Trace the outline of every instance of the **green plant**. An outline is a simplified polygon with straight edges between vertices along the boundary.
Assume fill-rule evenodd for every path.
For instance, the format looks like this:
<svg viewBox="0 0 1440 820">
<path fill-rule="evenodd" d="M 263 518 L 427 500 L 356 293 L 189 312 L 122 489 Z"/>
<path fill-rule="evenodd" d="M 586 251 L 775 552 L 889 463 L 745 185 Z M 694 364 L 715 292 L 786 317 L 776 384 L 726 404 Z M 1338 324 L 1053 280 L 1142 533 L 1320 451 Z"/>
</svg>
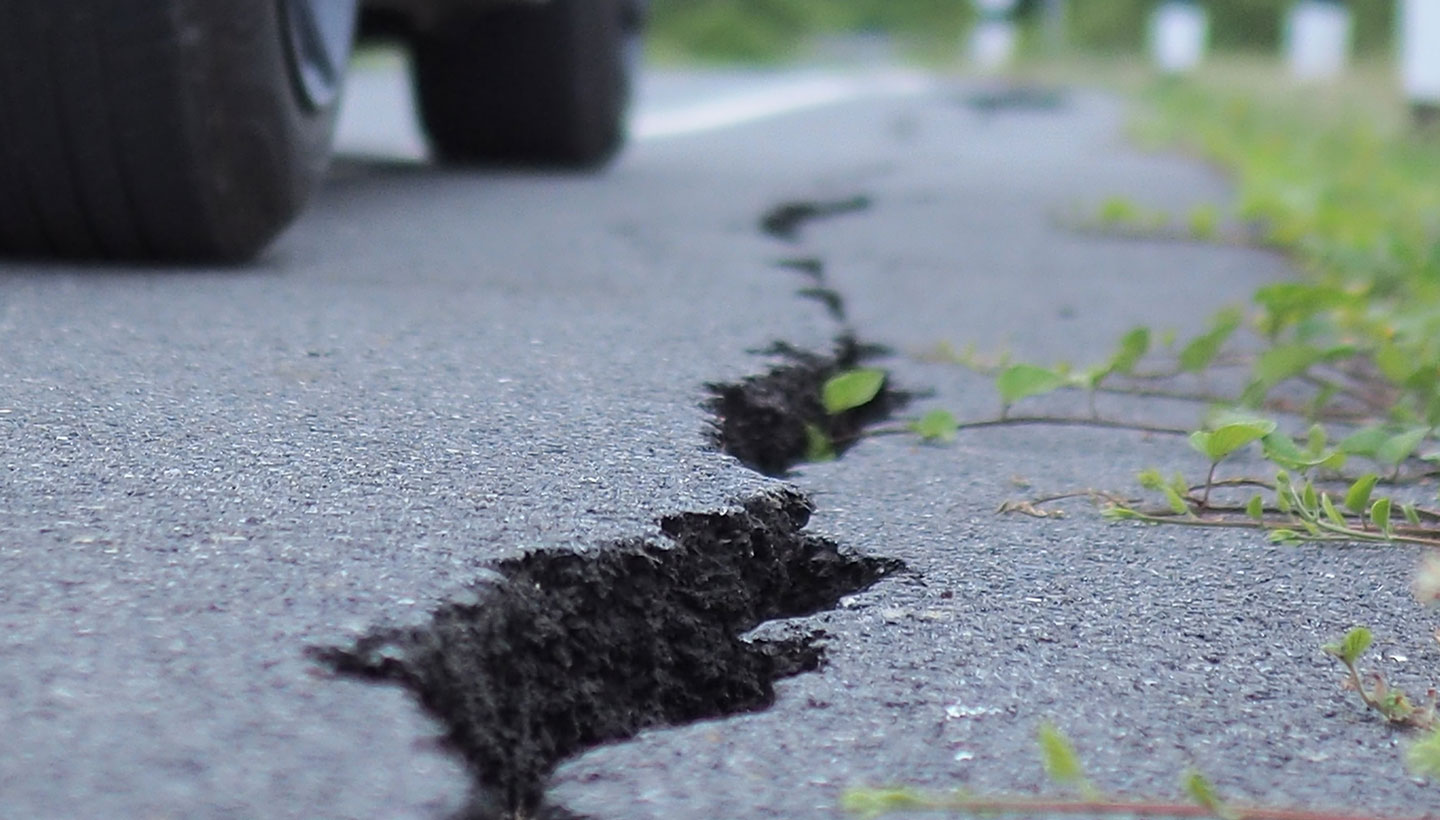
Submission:
<svg viewBox="0 0 1440 820">
<path fill-rule="evenodd" d="M 1358 666 L 1360 658 L 1373 642 L 1372 632 L 1364 627 L 1354 627 L 1340 641 L 1327 644 L 1322 649 L 1341 662 L 1347 668 L 1346 688 L 1356 691 L 1367 706 L 1383 715 L 1390 723 L 1405 727 L 1434 730 L 1440 727 L 1437 723 L 1435 690 L 1429 691 L 1426 705 L 1417 706 L 1404 692 L 1389 686 L 1382 674 L 1375 672 L 1368 676 L 1371 681 L 1368 686 Z"/>
<path fill-rule="evenodd" d="M 1037 732 L 1042 762 L 1050 779 L 1060 786 L 1077 790 L 1081 796 L 1077 799 L 1059 799 L 972 794 L 964 791 L 933 793 L 906 787 L 854 788 L 845 792 L 840 803 L 846 811 L 867 818 L 900 812 L 942 812 L 974 816 L 1028 815 L 1033 816 L 1070 815 L 1093 817 L 1110 816 L 1165 818 L 1214 817 L 1224 820 L 1361 820 L 1360 816 L 1298 809 L 1239 806 L 1222 799 L 1208 779 L 1193 769 L 1184 773 L 1180 782 L 1191 803 L 1157 800 L 1124 799 L 1102 795 L 1086 778 L 1072 743 L 1048 722 Z M 1364 815 L 1369 820 L 1378 820 L 1372 815 Z"/>
</svg>

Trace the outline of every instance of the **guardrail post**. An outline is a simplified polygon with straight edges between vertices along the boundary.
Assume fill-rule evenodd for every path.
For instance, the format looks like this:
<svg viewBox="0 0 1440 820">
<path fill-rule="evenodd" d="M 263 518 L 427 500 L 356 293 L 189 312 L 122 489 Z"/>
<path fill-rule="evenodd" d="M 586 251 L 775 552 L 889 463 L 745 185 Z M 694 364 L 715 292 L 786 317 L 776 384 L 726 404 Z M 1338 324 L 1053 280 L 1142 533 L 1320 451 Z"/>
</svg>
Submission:
<svg viewBox="0 0 1440 820">
<path fill-rule="evenodd" d="M 1016 27 L 1013 17 L 1019 0 L 973 0 L 979 11 L 979 19 L 971 32 L 969 47 L 971 61 L 982 70 L 989 71 L 999 70 L 1009 64 L 1013 57 L 1017 38 Z"/>
<path fill-rule="evenodd" d="M 1423 127 L 1440 123 L 1440 0 L 1402 0 L 1398 17 L 1402 84 L 1403 90 L 1410 104 L 1413 118 L 1416 124 Z"/>
<path fill-rule="evenodd" d="M 1157 67 L 1166 74 L 1181 74 L 1193 71 L 1204 59 L 1209 37 L 1209 23 L 1207 11 L 1195 0 L 1164 0 L 1155 10 L 1150 19 L 1149 40 L 1151 55 Z"/>
<path fill-rule="evenodd" d="M 1291 5 L 1285 25 L 1285 45 L 1291 72 L 1298 79 L 1309 81 L 1333 79 L 1343 72 L 1348 61 L 1353 25 L 1351 12 L 1343 0 L 1300 0 Z"/>
</svg>

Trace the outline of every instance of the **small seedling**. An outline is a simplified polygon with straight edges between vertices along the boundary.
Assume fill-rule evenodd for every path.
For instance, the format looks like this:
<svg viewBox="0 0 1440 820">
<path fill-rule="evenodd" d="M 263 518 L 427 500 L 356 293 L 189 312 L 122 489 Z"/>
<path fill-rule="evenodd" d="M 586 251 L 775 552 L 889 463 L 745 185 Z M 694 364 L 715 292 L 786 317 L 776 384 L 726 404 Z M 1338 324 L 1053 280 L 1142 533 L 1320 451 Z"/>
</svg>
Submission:
<svg viewBox="0 0 1440 820">
<path fill-rule="evenodd" d="M 1373 639 L 1371 631 L 1364 627 L 1355 627 L 1348 632 L 1342 640 L 1324 645 L 1323 650 L 1340 661 L 1347 669 L 1346 688 L 1356 691 L 1367 706 L 1383 715 L 1390 723 L 1405 727 L 1434 730 L 1438 728 L 1436 712 L 1436 690 L 1429 690 L 1426 705 L 1416 706 L 1404 692 L 1390 687 L 1382 674 L 1375 672 L 1369 676 L 1371 683 L 1367 686 L 1358 665 L 1360 658 L 1371 645 Z"/>
<path fill-rule="evenodd" d="M 948 442 L 954 439 L 959 428 L 959 423 L 951 413 L 942 409 L 936 409 L 927 413 L 919 419 L 910 423 L 908 429 L 920 436 L 925 442 Z"/>
<path fill-rule="evenodd" d="M 834 415 L 863 406 L 874 400 L 884 386 L 886 379 L 886 371 L 876 368 L 860 368 L 846 371 L 829 378 L 822 387 L 822 403 L 827 413 Z"/>
</svg>

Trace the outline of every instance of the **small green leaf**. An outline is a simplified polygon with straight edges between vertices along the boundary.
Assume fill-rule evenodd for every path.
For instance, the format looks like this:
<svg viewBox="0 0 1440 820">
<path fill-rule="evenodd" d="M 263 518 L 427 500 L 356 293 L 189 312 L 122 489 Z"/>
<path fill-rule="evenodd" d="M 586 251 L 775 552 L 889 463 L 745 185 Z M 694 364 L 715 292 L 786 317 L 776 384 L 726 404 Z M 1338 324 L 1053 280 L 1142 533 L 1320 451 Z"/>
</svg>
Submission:
<svg viewBox="0 0 1440 820">
<path fill-rule="evenodd" d="M 1313 482 L 1307 481 L 1302 490 L 1301 499 L 1303 510 L 1312 515 L 1317 515 L 1319 512 L 1319 507 L 1318 496 L 1314 486 Z"/>
<path fill-rule="evenodd" d="M 1314 456 L 1318 455 L 1324 451 L 1328 442 L 1328 437 L 1325 428 L 1319 422 L 1311 425 L 1307 433 L 1307 437 L 1306 448 L 1310 455 Z"/>
<path fill-rule="evenodd" d="M 1099 220 L 1104 224 L 1112 226 L 1130 225 L 1140 222 L 1143 215 L 1143 209 L 1132 200 L 1119 196 L 1111 196 L 1102 201 L 1098 209 Z"/>
<path fill-rule="evenodd" d="M 1192 769 L 1185 774 L 1183 782 L 1185 789 L 1192 799 L 1199 805 L 1223 820 L 1236 820 L 1238 814 L 1224 803 L 1209 780 L 1197 771 Z"/>
<path fill-rule="evenodd" d="M 1370 520 L 1377 529 L 1388 538 L 1393 534 L 1392 513 L 1392 500 L 1386 496 L 1376 500 L 1372 505 L 1369 512 Z"/>
<path fill-rule="evenodd" d="M 1125 375 L 1130 375 L 1142 357 L 1149 351 L 1151 343 L 1151 332 L 1149 328 L 1144 326 L 1132 329 L 1121 339 L 1119 348 L 1112 358 L 1109 364 L 1109 371 Z"/>
<path fill-rule="evenodd" d="M 1143 520 L 1144 517 L 1136 511 L 1130 508 L 1118 505 L 1112 505 L 1105 507 L 1102 511 L 1102 515 L 1105 519 L 1116 521 Z"/>
<path fill-rule="evenodd" d="M 1153 468 L 1148 468 L 1140 472 L 1137 477 L 1138 483 L 1142 488 L 1150 490 L 1158 490 L 1165 485 L 1165 480 L 1162 474 L 1157 470 Z"/>
<path fill-rule="evenodd" d="M 1280 529 L 1271 530 L 1267 535 L 1268 540 L 1273 543 L 1277 543 L 1291 545 L 1299 543 L 1301 538 L 1299 533 L 1291 529 L 1285 529 Z"/>
<path fill-rule="evenodd" d="M 1363 456 L 1374 456 L 1381 446 L 1391 435 L 1380 425 L 1363 428 L 1341 440 L 1338 446 L 1341 451 L 1352 455 Z"/>
<path fill-rule="evenodd" d="M 1276 385 L 1288 379 L 1302 374 L 1323 358 L 1323 351 L 1301 343 L 1271 348 L 1261 355 L 1254 366 L 1255 377 L 1268 388 Z"/>
<path fill-rule="evenodd" d="M 841 806 L 846 811 L 868 819 L 889 813 L 913 809 L 922 809 L 931 807 L 932 802 L 923 795 L 911 789 L 901 788 L 852 788 L 844 792 L 841 799 Z"/>
<path fill-rule="evenodd" d="M 1283 513 L 1288 514 L 1292 511 L 1292 500 L 1294 493 L 1289 473 L 1284 469 L 1277 471 L 1275 483 L 1275 496 L 1277 508 Z"/>
<path fill-rule="evenodd" d="M 1388 438 L 1377 448 L 1374 457 L 1378 462 L 1389 465 L 1398 465 L 1410 457 L 1430 432 L 1429 428 L 1420 427 L 1411 429 Z"/>
<path fill-rule="evenodd" d="M 1256 521 L 1263 521 L 1264 515 L 1264 507 L 1263 500 L 1260 495 L 1256 494 L 1251 498 L 1246 507 L 1246 512 L 1249 517 Z"/>
<path fill-rule="evenodd" d="M 1347 491 L 1344 501 L 1344 506 L 1354 514 L 1363 514 L 1369 505 L 1370 497 L 1379 476 L 1373 473 L 1367 473 L 1356 480 Z"/>
<path fill-rule="evenodd" d="M 1212 321 L 1212 329 L 1190 341 L 1179 353 L 1179 364 L 1183 372 L 1200 372 L 1209 367 L 1219 353 L 1224 344 L 1241 324 L 1244 315 L 1239 309 L 1231 308 L 1217 313 Z"/>
<path fill-rule="evenodd" d="M 937 409 L 929 412 L 919 419 L 910 424 L 909 428 L 927 442 L 947 442 L 954 439 L 960 424 L 951 413 L 943 409 Z"/>
<path fill-rule="evenodd" d="M 1412 744 L 1406 751 L 1406 760 L 1408 768 L 1416 775 L 1434 780 L 1440 781 L 1440 727 L 1431 731 L 1422 739 Z"/>
<path fill-rule="evenodd" d="M 1397 385 L 1403 385 L 1415 370 L 1415 360 L 1412 352 L 1404 350 L 1389 340 L 1380 345 L 1373 355 L 1373 361 L 1386 379 Z"/>
<path fill-rule="evenodd" d="M 1185 515 L 1190 512 L 1188 504 L 1181 495 L 1172 487 L 1167 485 L 1160 488 L 1171 510 L 1178 515 Z"/>
<path fill-rule="evenodd" d="M 1338 527 L 1348 527 L 1348 522 L 1335 506 L 1328 493 L 1320 493 L 1320 502 L 1324 513 L 1329 520 Z"/>
<path fill-rule="evenodd" d="M 1344 664 L 1352 667 L 1356 665 L 1360 657 L 1369 647 L 1373 640 L 1372 632 L 1363 626 L 1357 626 L 1349 631 L 1340 642 L 1328 644 L 1323 647 L 1324 651 L 1338 658 Z"/>
<path fill-rule="evenodd" d="M 1402 514 L 1406 521 L 1413 526 L 1419 526 L 1422 522 L 1416 506 L 1413 502 L 1406 502 L 1401 505 Z"/>
<path fill-rule="evenodd" d="M 1212 204 L 1202 204 L 1191 209 L 1188 215 L 1188 224 L 1191 237 L 1198 240 L 1209 240 L 1214 238 L 1218 232 L 1220 216 L 1218 209 Z"/>
<path fill-rule="evenodd" d="M 831 438 L 823 429 L 816 425 L 807 422 L 805 429 L 807 444 L 806 461 L 817 463 L 832 461 L 836 459 L 837 455 Z"/>
<path fill-rule="evenodd" d="M 865 405 L 874 399 L 883 387 L 886 377 L 885 371 L 875 368 L 861 368 L 840 373 L 827 380 L 822 389 L 822 402 L 826 411 L 831 414 L 838 414 Z"/>
<path fill-rule="evenodd" d="M 1262 442 L 1265 457 L 1279 466 L 1289 469 L 1302 470 L 1326 464 L 1340 454 L 1313 451 L 1308 447 L 1302 450 L 1287 434 L 1277 430 L 1263 437 Z"/>
<path fill-rule="evenodd" d="M 1295 282 L 1284 282 L 1262 287 L 1254 293 L 1254 301 L 1266 311 L 1262 323 L 1263 331 L 1272 336 L 1301 320 L 1342 304 L 1348 299 L 1342 290 L 1329 286 Z"/>
<path fill-rule="evenodd" d="M 1064 384 L 1064 378 L 1055 371 L 1028 364 L 1018 364 L 1005 369 L 996 377 L 996 387 L 1002 402 L 1007 407 L 1022 399 L 1050 392 Z"/>
<path fill-rule="evenodd" d="M 1038 728 L 1038 740 L 1042 755 L 1043 764 L 1048 776 L 1056 783 L 1061 784 L 1075 785 L 1083 792 L 1089 791 L 1089 785 L 1084 775 L 1082 766 L 1072 744 L 1067 737 L 1052 724 L 1045 722 Z"/>
<path fill-rule="evenodd" d="M 1268 419 L 1225 424 L 1212 431 L 1197 431 L 1192 433 L 1189 439 L 1191 446 L 1206 456 L 1211 462 L 1217 462 L 1239 449 L 1253 442 L 1261 439 L 1275 430 L 1276 424 Z"/>
</svg>

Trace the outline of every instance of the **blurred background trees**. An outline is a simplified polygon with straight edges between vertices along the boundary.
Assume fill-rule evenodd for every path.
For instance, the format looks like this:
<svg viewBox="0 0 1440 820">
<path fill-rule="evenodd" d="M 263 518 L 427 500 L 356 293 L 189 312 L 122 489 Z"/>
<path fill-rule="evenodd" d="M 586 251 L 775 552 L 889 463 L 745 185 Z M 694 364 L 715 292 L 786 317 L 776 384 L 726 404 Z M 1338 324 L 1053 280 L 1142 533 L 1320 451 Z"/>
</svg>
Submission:
<svg viewBox="0 0 1440 820">
<path fill-rule="evenodd" d="M 811 36 L 885 32 L 932 52 L 939 45 L 958 43 L 976 15 L 969 0 L 652 0 L 653 37 L 661 54 L 709 59 L 746 60 L 778 59 L 795 54 Z M 1142 50 L 1147 19 L 1157 0 L 1064 0 L 1064 44 L 1073 51 L 1123 54 Z M 1219 51 L 1274 52 L 1280 45 L 1285 10 L 1293 0 L 1203 0 L 1211 16 L 1212 46 Z M 1394 0 L 1348 0 L 1355 20 L 1355 53 L 1362 55 L 1384 52 L 1392 43 Z M 1047 0 L 1020 0 L 1021 24 L 1034 31 L 1040 27 Z"/>
</svg>

